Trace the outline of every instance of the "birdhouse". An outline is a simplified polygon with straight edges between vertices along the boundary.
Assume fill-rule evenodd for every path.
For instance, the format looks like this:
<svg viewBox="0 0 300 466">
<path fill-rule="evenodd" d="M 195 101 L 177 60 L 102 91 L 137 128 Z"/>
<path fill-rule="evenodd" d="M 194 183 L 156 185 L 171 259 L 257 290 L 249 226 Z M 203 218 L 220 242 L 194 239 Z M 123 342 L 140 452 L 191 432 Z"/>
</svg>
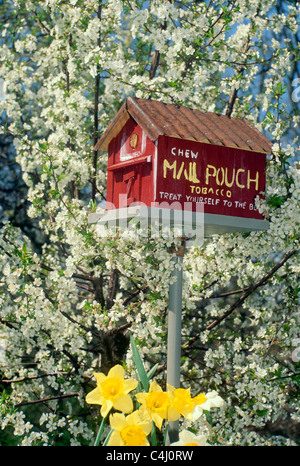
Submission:
<svg viewBox="0 0 300 466">
<path fill-rule="evenodd" d="M 94 149 L 108 151 L 106 211 L 113 215 L 121 211 L 128 212 L 131 207 L 136 206 L 163 212 L 185 212 L 191 214 L 201 212 L 206 234 L 267 229 L 268 223 L 255 207 L 255 198 L 264 196 L 266 156 L 271 150 L 271 142 L 246 120 L 225 116 L 152 100 L 147 100 L 129 97 L 120 109 L 96 145 Z M 91 222 L 97 221 L 95 215 Z"/>
</svg>

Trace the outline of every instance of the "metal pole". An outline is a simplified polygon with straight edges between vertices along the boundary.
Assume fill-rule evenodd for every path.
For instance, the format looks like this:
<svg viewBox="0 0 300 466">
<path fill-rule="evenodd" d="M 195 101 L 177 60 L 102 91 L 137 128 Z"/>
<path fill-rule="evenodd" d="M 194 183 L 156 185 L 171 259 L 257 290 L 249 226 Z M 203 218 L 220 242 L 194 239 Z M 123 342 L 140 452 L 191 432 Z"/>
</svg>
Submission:
<svg viewBox="0 0 300 466">
<path fill-rule="evenodd" d="M 168 331 L 167 362 L 167 384 L 168 384 L 176 388 L 180 387 L 181 348 L 181 329 L 182 307 L 182 291 L 183 269 L 183 265 L 184 245 L 172 259 L 174 264 L 172 274 L 172 278 L 176 279 L 174 283 L 170 284 L 169 289 Z M 179 421 L 169 422 L 166 444 L 167 445 L 178 440 L 179 430 Z"/>
</svg>

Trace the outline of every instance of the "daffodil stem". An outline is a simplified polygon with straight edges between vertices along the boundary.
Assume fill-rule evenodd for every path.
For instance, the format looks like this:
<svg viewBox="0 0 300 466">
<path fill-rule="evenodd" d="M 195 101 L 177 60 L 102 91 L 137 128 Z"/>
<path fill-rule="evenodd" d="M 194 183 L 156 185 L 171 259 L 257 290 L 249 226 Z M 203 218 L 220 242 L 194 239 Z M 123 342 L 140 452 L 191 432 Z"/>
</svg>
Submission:
<svg viewBox="0 0 300 466">
<path fill-rule="evenodd" d="M 107 446 L 111 435 L 113 431 L 112 428 L 105 440 L 103 444 L 103 446 Z"/>
<path fill-rule="evenodd" d="M 163 440 L 163 446 L 164 446 L 166 445 L 167 437 L 168 434 L 169 424 L 167 424 L 166 427 Z"/>
<path fill-rule="evenodd" d="M 151 444 L 152 446 L 156 446 L 157 445 L 156 432 L 156 428 L 154 423 L 152 421 L 151 437 Z"/>
<path fill-rule="evenodd" d="M 104 417 L 101 422 L 97 435 L 96 439 L 94 443 L 94 446 L 98 446 L 100 442 L 104 428 L 104 424 L 105 424 L 106 417 Z"/>
</svg>

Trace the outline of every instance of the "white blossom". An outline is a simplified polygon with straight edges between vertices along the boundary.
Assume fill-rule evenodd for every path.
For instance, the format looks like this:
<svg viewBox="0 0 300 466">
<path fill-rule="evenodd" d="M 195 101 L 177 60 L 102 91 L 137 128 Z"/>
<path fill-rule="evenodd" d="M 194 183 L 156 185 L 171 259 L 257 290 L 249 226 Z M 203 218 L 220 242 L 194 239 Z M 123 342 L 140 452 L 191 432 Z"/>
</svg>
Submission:
<svg viewBox="0 0 300 466">
<path fill-rule="evenodd" d="M 213 112 L 225 113 L 232 90 L 238 91 L 232 114 L 250 121 L 273 141 L 272 155 L 268 156 L 266 198 L 256 200 L 257 208 L 269 219 L 269 229 L 263 232 L 221 235 L 207 238 L 201 247 L 194 247 L 185 253 L 182 322 L 182 382 L 196 392 L 208 392 L 206 408 L 221 407 L 210 412 L 214 424 L 229 445 L 292 444 L 280 436 L 265 438 L 254 431 L 275 418 L 288 401 L 295 421 L 300 417 L 297 403 L 289 394 L 292 366 L 283 364 L 299 329 L 300 319 L 296 292 L 298 288 L 299 258 L 295 253 L 271 276 L 267 275 L 287 254 L 299 248 L 299 116 L 288 90 L 277 100 L 276 88 L 289 82 L 296 53 L 295 44 L 299 26 L 299 6 L 291 3 L 279 14 L 276 0 L 237 1 L 233 4 L 218 2 L 145 2 L 110 0 L 101 4 L 95 0 L 62 2 L 58 0 L 8 0 L 2 25 L 0 45 L 0 94 L 1 108 L 9 120 L 6 128 L 13 139 L 17 162 L 27 187 L 28 217 L 39 230 L 38 246 L 20 229 L 4 221 L 0 238 L 0 303 L 1 339 L 5 344 L 5 356 L 0 377 L 12 381 L 1 413 L 1 430 L 11 425 L 20 445 L 51 445 L 54 438 L 62 440 L 64 431 L 70 445 L 91 444 L 95 433 L 91 418 L 80 412 L 86 410 L 84 396 L 90 375 L 103 363 L 105 338 L 124 324 L 136 339 L 148 370 L 158 362 L 162 381 L 166 354 L 168 294 L 173 264 L 168 249 L 176 238 L 153 237 L 151 241 L 130 231 L 100 233 L 87 222 L 92 180 L 96 176 L 96 199 L 103 201 L 106 192 L 107 154 L 98 153 L 97 170 L 94 165 L 94 108 L 98 110 L 98 132 L 102 134 L 128 95 L 161 100 Z M 231 305 L 257 282 L 258 287 L 223 321 L 211 330 L 209 326 L 230 309 Z M 160 53 L 156 74 L 151 80 L 149 75 L 154 49 Z M 22 403 L 41 401 L 35 417 L 28 408 L 22 410 Z M 123 358 L 130 370 L 134 370 L 130 346 Z M 43 401 L 54 394 L 74 397 Z M 98 101 L 94 102 L 96 85 L 99 91 Z M 200 417 L 196 424 L 202 436 Z"/>
</svg>

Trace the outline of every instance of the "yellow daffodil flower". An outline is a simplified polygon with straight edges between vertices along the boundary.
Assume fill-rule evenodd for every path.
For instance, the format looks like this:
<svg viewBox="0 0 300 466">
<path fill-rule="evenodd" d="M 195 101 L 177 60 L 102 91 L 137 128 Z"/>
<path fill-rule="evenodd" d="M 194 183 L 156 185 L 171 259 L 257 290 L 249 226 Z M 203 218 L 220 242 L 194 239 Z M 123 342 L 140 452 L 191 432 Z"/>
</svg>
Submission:
<svg viewBox="0 0 300 466">
<path fill-rule="evenodd" d="M 192 419 L 192 414 L 195 407 L 195 403 L 190 394 L 190 389 L 177 388 L 176 389 L 168 384 L 168 389 L 170 396 L 170 404 L 168 412 L 168 421 L 176 421 L 182 416 L 188 419 Z"/>
<path fill-rule="evenodd" d="M 149 446 L 149 443 L 147 439 L 147 435 L 151 432 L 152 422 L 148 417 L 145 419 L 141 416 L 139 411 L 135 411 L 127 416 L 123 414 L 117 413 L 110 415 L 110 425 L 113 430 L 108 443 L 108 446 Z"/>
<path fill-rule="evenodd" d="M 183 430 L 183 431 L 179 433 L 179 441 L 173 443 L 169 446 L 211 446 L 206 442 L 207 438 L 205 435 L 198 435 L 198 436 L 189 431 L 185 430 Z"/>
<path fill-rule="evenodd" d="M 154 381 L 150 385 L 148 393 L 140 393 L 136 394 L 136 399 L 141 405 L 140 409 L 143 415 L 147 415 L 148 414 L 158 428 L 161 429 L 162 423 L 164 419 L 167 419 L 168 415 L 168 411 L 170 404 L 170 397 L 168 393 L 163 391 L 159 385 Z"/>
<path fill-rule="evenodd" d="M 204 393 L 202 393 L 193 398 L 193 401 L 195 405 L 199 405 L 204 403 L 208 400 L 207 399 Z"/>
<path fill-rule="evenodd" d="M 102 417 L 106 417 L 106 416 L 112 407 L 119 411 L 126 413 L 130 413 L 133 409 L 133 403 L 131 397 L 127 394 L 138 386 L 138 381 L 133 379 L 124 379 L 125 372 L 122 366 L 116 365 L 109 371 L 107 376 L 102 373 L 94 373 L 97 383 L 97 387 L 86 396 L 86 402 L 90 404 L 97 404 L 102 405 L 100 413 Z"/>
<path fill-rule="evenodd" d="M 193 402 L 195 403 L 195 408 L 192 414 L 192 420 L 197 420 L 202 414 L 204 410 L 208 411 L 212 408 L 216 407 L 220 407 L 224 404 L 224 400 L 218 395 L 216 391 L 212 391 L 205 394 L 203 393 L 193 398 Z"/>
</svg>

